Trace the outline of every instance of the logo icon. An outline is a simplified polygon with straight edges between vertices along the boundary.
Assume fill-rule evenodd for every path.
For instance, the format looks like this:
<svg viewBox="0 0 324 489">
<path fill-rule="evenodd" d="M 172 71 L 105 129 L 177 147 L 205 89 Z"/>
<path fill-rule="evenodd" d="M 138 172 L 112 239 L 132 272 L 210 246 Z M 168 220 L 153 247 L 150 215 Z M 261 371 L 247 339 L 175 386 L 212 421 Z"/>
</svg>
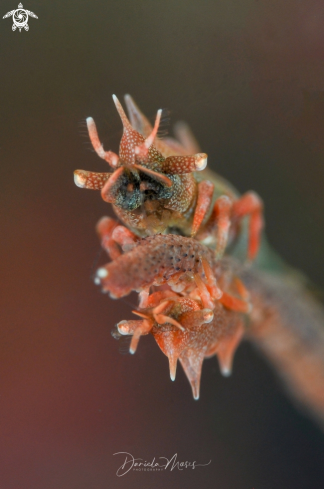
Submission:
<svg viewBox="0 0 324 489">
<path fill-rule="evenodd" d="M 28 20 L 29 16 L 38 19 L 38 17 L 32 12 L 28 10 L 23 9 L 23 5 L 19 2 L 18 8 L 15 10 L 9 12 L 4 15 L 3 19 L 10 17 L 11 15 L 13 20 L 12 30 L 14 31 L 18 28 L 20 33 L 22 28 L 24 28 L 27 32 L 29 29 Z"/>
</svg>

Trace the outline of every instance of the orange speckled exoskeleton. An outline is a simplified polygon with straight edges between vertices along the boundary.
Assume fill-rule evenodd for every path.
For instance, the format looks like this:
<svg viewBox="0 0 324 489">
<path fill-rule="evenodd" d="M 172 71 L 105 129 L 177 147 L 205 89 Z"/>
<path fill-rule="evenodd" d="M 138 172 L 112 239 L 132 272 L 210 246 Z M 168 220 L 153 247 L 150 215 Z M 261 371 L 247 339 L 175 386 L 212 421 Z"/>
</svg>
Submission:
<svg viewBox="0 0 324 489">
<path fill-rule="evenodd" d="M 244 332 L 244 318 L 251 310 L 249 295 L 243 284 L 235 274 L 223 273 L 212 249 L 191 238 L 174 235 L 155 235 L 144 238 L 139 238 L 111 218 L 103 217 L 96 226 L 103 246 L 110 256 L 115 255 L 113 261 L 98 269 L 95 276 L 95 283 L 101 286 L 103 292 L 109 292 L 111 297 L 116 298 L 124 297 L 134 290 L 139 291 L 140 301 L 138 309 L 133 311 L 141 319 L 118 322 L 112 334 L 116 339 L 121 335 L 131 335 L 130 352 L 135 353 L 140 337 L 151 333 L 161 349 L 168 358 L 171 379 L 175 380 L 177 360 L 179 360 L 191 384 L 194 398 L 198 400 L 201 371 L 204 358 L 217 355 L 223 375 L 230 375 L 233 356 Z M 116 246 L 124 252 L 117 256 Z"/>
<path fill-rule="evenodd" d="M 168 138 L 161 140 L 157 136 L 162 110 L 159 110 L 153 128 L 130 96 L 126 94 L 125 99 L 129 114 L 129 120 L 116 96 L 112 96 L 123 124 L 123 132 L 118 155 L 110 151 L 105 151 L 99 139 L 96 127 L 92 118 L 87 119 L 88 130 L 93 147 L 99 156 L 108 162 L 113 171 L 108 173 L 98 173 L 81 170 L 75 170 L 75 182 L 78 187 L 100 190 L 103 200 L 112 204 L 116 214 L 126 226 L 139 236 L 146 236 L 160 233 L 181 235 L 194 237 L 205 244 L 216 249 L 216 256 L 221 258 L 229 241 L 238 236 L 241 228 L 240 224 L 243 217 L 249 216 L 248 241 L 248 259 L 254 259 L 258 251 L 263 221 L 262 213 L 263 207 L 261 200 L 255 192 L 248 192 L 242 196 L 227 182 L 217 175 L 206 169 L 208 155 L 200 152 L 197 144 L 188 127 L 183 123 L 179 123 L 176 129 L 178 140 Z"/>
</svg>

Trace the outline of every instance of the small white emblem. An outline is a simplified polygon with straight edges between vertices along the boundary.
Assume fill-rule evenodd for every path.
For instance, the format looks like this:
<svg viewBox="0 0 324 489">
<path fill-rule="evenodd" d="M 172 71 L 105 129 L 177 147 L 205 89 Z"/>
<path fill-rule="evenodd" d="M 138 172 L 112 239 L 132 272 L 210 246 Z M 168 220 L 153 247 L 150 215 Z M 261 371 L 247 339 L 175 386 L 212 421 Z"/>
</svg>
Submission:
<svg viewBox="0 0 324 489">
<path fill-rule="evenodd" d="M 13 20 L 12 30 L 14 31 L 18 28 L 20 33 L 22 28 L 23 28 L 27 31 L 29 30 L 28 21 L 28 17 L 30 16 L 37 19 L 39 18 L 32 12 L 28 10 L 23 9 L 23 5 L 19 2 L 18 8 L 15 10 L 9 12 L 4 15 L 3 19 L 10 17 L 11 15 Z"/>
</svg>

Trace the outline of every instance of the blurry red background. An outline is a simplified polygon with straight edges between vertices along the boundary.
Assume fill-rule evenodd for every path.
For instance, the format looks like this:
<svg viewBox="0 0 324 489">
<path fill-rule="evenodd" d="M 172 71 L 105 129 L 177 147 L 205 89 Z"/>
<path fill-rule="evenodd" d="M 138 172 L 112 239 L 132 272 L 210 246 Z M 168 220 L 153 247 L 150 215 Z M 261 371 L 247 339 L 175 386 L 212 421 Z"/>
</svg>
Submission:
<svg viewBox="0 0 324 489">
<path fill-rule="evenodd" d="M 40 17 L 29 21 L 30 32 L 11 32 L 11 18 L 1 21 L 1 127 L 0 138 L 1 178 L 1 266 L 2 270 L 0 344 L 0 486 L 4 488 L 63 489 L 169 487 L 302 489 L 324 485 L 324 437 L 315 424 L 296 410 L 270 368 L 250 345 L 241 345 L 235 360 L 233 378 L 221 378 L 215 358 L 205 362 L 199 403 L 192 400 L 189 385 L 179 367 L 175 383 L 170 382 L 167 361 L 151 338 L 143 338 L 135 356 L 121 354 L 126 350 L 109 333 L 118 320 L 130 318 L 134 296 L 124 301 L 113 301 L 101 294 L 91 278 L 96 267 L 105 261 L 93 228 L 101 216 L 112 212 L 96 192 L 78 190 L 73 184 L 73 169 L 80 168 L 105 172 L 105 163 L 94 154 L 85 132 L 84 117 L 93 116 L 106 148 L 117 151 L 122 127 L 110 96 L 130 93 L 152 120 L 158 107 L 170 108 L 171 121 L 188 120 L 209 159 L 209 165 L 242 190 L 255 189 L 265 200 L 267 231 L 271 243 L 291 264 L 305 271 L 316 284 L 323 287 L 324 209 L 323 185 L 324 173 L 324 6 L 319 0 L 281 1 L 260 0 L 154 1 L 145 0 L 45 2 L 31 0 L 24 6 Z M 194 470 L 151 473 L 131 472 L 119 479 L 115 474 L 122 461 L 112 453 L 126 451 L 146 460 L 178 453 L 178 459 L 212 464 Z M 12 0 L 1 2 L 2 15 L 16 7 Z"/>
</svg>

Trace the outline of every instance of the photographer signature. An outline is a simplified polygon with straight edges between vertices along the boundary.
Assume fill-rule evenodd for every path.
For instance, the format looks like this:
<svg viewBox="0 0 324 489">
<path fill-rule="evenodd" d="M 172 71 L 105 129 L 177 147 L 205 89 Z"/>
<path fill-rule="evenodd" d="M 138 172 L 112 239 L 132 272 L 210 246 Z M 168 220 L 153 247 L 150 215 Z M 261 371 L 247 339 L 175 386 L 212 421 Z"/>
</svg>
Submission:
<svg viewBox="0 0 324 489">
<path fill-rule="evenodd" d="M 171 472 L 176 468 L 179 470 L 190 469 L 188 468 L 194 469 L 199 466 L 207 466 L 211 463 L 211 459 L 207 464 L 200 464 L 195 461 L 191 462 L 187 461 L 177 461 L 177 452 L 169 459 L 166 457 L 160 457 L 157 459 L 161 462 L 157 462 L 155 456 L 152 461 L 145 461 L 141 458 L 136 458 L 131 454 L 127 452 L 117 452 L 112 455 L 124 455 L 125 457 L 124 461 L 115 474 L 119 477 L 123 476 L 128 473 L 132 469 L 144 469 L 165 470 L 169 468 Z"/>
</svg>

